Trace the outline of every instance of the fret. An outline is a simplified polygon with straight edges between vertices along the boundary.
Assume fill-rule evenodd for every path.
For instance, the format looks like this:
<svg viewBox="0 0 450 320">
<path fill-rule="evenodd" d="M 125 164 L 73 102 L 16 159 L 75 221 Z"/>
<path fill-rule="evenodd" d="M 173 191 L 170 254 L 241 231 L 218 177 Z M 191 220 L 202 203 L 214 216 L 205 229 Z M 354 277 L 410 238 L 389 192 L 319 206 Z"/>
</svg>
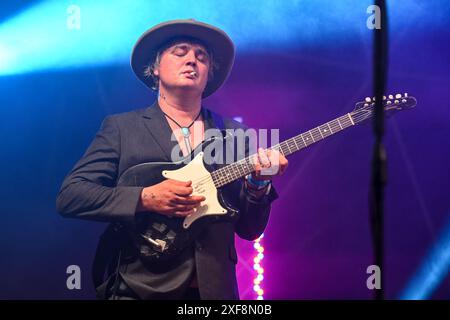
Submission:
<svg viewBox="0 0 450 320">
<path fill-rule="evenodd" d="M 326 125 L 322 125 L 318 127 L 320 132 L 321 132 L 322 136 L 322 138 L 325 138 L 332 134 L 330 131 L 329 127 L 326 126 Z"/>
<path fill-rule="evenodd" d="M 244 162 L 245 163 L 240 163 L 240 167 L 242 171 L 242 175 L 243 174 L 245 175 L 247 172 L 246 163 Z"/>
<path fill-rule="evenodd" d="M 314 135 L 313 135 L 311 130 L 308 131 L 308 132 L 313 142 L 317 141 L 314 139 Z"/>
<path fill-rule="evenodd" d="M 227 169 L 225 169 L 222 173 L 221 183 L 224 184 L 226 184 L 228 180 L 227 171 L 226 173 Z"/>
<path fill-rule="evenodd" d="M 314 128 L 309 131 L 313 134 L 313 136 L 315 142 L 320 140 L 323 139 L 323 138 L 320 133 L 320 129 L 319 131 L 318 128 Z"/>
<path fill-rule="evenodd" d="M 280 152 L 281 152 L 283 156 L 289 153 L 287 152 L 286 152 L 281 144 L 280 145 Z"/>
<path fill-rule="evenodd" d="M 296 139 L 295 137 L 291 139 L 295 142 L 294 143 L 297 151 L 298 150 L 300 149 L 297 144 Z"/>
<path fill-rule="evenodd" d="M 334 133 L 331 126 L 330 127 L 329 122 L 326 123 L 329 129 L 331 134 L 335 134 Z"/>
<path fill-rule="evenodd" d="M 249 162 L 250 160 L 249 158 L 245 158 L 249 160 L 247 162 L 247 160 L 245 161 L 247 165 L 247 169 L 248 173 L 252 172 L 254 169 L 254 168 L 253 164 Z"/>
<path fill-rule="evenodd" d="M 238 165 L 234 165 L 232 168 L 231 166 L 232 170 L 232 176 L 235 180 L 236 179 L 239 177 L 239 168 L 238 170 L 239 166 Z"/>
<path fill-rule="evenodd" d="M 317 128 L 312 128 L 314 129 L 310 129 L 310 131 L 314 139 L 313 138 L 314 142 L 321 140 L 322 136 L 321 138 L 320 132 L 319 130 L 319 134 L 317 134 L 318 130 Z"/>
<path fill-rule="evenodd" d="M 310 145 L 311 144 L 315 142 L 310 132 L 309 131 L 304 134 L 309 134 L 309 138 L 308 136 L 305 136 L 306 146 Z M 312 143 L 311 141 L 312 139 Z M 308 143 L 309 141 L 309 144 Z"/>
<path fill-rule="evenodd" d="M 288 145 L 287 141 L 283 143 L 288 149 L 288 153 L 290 154 L 291 152 L 289 144 Z"/>
<path fill-rule="evenodd" d="M 298 148 L 296 144 L 294 139 L 290 138 L 292 139 L 288 139 L 287 142 L 289 146 L 289 149 L 292 151 L 289 153 L 292 153 L 298 150 Z"/>
<path fill-rule="evenodd" d="M 322 133 L 322 131 L 320 127 L 319 127 L 314 128 L 318 131 L 321 136 L 322 140 L 324 137 Z"/>
<path fill-rule="evenodd" d="M 241 164 L 239 163 L 236 164 L 238 175 L 240 176 L 244 174 L 245 172 L 243 169 Z"/>
<path fill-rule="evenodd" d="M 306 145 L 304 138 L 303 140 L 303 135 L 302 134 L 298 135 L 300 136 L 303 142 L 304 147 L 307 147 L 307 143 Z"/>
<path fill-rule="evenodd" d="M 348 122 L 348 118 L 344 116 L 340 118 L 342 121 L 343 128 L 346 128 L 350 126 L 352 124 Z"/>
<path fill-rule="evenodd" d="M 339 118 L 337 119 L 336 120 L 341 130 L 343 129 L 343 128 L 340 123 Z"/>
<path fill-rule="evenodd" d="M 299 150 L 305 147 L 304 141 L 302 139 L 300 142 L 301 136 L 302 135 L 297 135 L 299 136 L 295 136 L 293 139 L 297 147 L 297 150 Z"/>
<path fill-rule="evenodd" d="M 354 123 L 352 118 L 350 114 L 348 112 L 347 115 L 349 118 L 353 126 L 354 125 L 356 124 Z"/>
<path fill-rule="evenodd" d="M 335 133 L 341 130 L 342 129 L 339 124 L 339 123 L 336 119 L 330 122 L 333 130 L 334 127 L 334 132 L 332 133 Z"/>
</svg>

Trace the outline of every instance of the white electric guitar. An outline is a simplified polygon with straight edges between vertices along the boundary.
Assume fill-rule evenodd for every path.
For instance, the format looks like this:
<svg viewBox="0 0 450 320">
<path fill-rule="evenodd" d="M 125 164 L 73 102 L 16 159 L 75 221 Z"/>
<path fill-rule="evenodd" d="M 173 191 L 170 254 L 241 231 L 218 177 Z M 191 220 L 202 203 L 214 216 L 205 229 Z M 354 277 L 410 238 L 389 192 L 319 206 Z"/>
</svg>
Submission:
<svg viewBox="0 0 450 320">
<path fill-rule="evenodd" d="M 175 163 L 168 162 L 144 163 L 132 167 L 126 170 L 119 179 L 118 186 L 139 186 L 146 187 L 159 183 L 165 179 L 174 179 L 182 181 L 192 180 L 193 194 L 205 196 L 206 200 L 198 207 L 194 213 L 184 218 L 174 218 L 151 212 L 140 214 L 137 222 L 132 225 L 126 226 L 132 237 L 143 259 L 150 261 L 170 259 L 177 255 L 193 241 L 206 225 L 218 219 L 234 219 L 237 215 L 238 211 L 228 200 L 223 191 L 223 187 L 254 171 L 252 158 L 257 155 L 251 155 L 243 159 L 218 169 L 213 165 L 206 165 L 204 159 L 204 149 L 211 141 L 207 140 L 198 146 L 190 157 Z M 366 98 L 365 101 L 358 102 L 353 111 L 271 147 L 286 156 L 303 149 L 336 133 L 369 119 L 374 111 L 374 98 Z M 383 98 L 383 104 L 386 114 L 412 108 L 418 103 L 415 98 L 406 94 L 397 94 Z"/>
</svg>

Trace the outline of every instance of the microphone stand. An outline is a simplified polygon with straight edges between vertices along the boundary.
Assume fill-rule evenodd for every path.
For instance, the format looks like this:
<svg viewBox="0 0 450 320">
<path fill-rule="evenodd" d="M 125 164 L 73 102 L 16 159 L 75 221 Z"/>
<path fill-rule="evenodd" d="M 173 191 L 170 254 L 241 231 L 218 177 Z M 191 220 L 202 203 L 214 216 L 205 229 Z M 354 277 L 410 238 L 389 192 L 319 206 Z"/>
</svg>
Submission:
<svg viewBox="0 0 450 320">
<path fill-rule="evenodd" d="M 388 44 L 387 23 L 386 4 L 385 0 L 376 0 L 375 3 L 380 9 L 381 29 L 374 29 L 374 52 L 373 79 L 375 98 L 375 104 L 373 126 L 375 141 L 373 149 L 371 185 L 370 190 L 370 209 L 372 236 L 375 262 L 381 273 L 381 288 L 376 288 L 374 296 L 376 300 L 384 300 L 384 213 L 384 188 L 387 182 L 386 159 L 386 151 L 382 141 L 384 130 L 384 119 L 383 96 L 385 92 L 388 60 Z"/>
</svg>

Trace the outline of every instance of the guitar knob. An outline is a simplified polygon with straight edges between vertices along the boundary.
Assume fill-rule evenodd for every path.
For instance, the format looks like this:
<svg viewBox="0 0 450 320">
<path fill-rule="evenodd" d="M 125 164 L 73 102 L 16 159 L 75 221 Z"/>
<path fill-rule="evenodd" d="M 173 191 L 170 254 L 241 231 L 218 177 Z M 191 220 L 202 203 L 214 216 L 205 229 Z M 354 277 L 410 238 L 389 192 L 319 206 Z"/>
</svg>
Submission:
<svg viewBox="0 0 450 320">
<path fill-rule="evenodd" d="M 399 100 L 395 100 L 394 102 L 395 104 L 399 104 Z"/>
<path fill-rule="evenodd" d="M 390 99 L 394 99 L 394 96 L 392 95 L 388 95 L 389 100 Z"/>
<path fill-rule="evenodd" d="M 386 96 L 383 96 L 383 100 L 386 100 Z"/>
<path fill-rule="evenodd" d="M 402 99 L 402 103 L 406 103 L 408 101 L 406 99 Z"/>
<path fill-rule="evenodd" d="M 371 102 L 371 98 L 370 97 L 366 97 L 365 100 L 367 102 Z"/>
<path fill-rule="evenodd" d="M 400 94 L 396 94 L 395 97 L 397 99 L 399 99 L 403 96 Z"/>
<path fill-rule="evenodd" d="M 388 102 L 385 104 L 390 105 L 392 104 L 392 101 L 388 100 L 390 101 L 386 101 Z"/>
</svg>

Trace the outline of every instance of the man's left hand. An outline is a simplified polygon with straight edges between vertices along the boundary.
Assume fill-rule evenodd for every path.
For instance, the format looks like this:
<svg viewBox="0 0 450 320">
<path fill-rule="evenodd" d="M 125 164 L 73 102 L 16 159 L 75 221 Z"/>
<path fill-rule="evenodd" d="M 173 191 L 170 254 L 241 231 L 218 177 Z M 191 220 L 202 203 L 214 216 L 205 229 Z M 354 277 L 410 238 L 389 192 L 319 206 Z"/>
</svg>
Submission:
<svg viewBox="0 0 450 320">
<path fill-rule="evenodd" d="M 273 177 L 282 175 L 285 171 L 288 165 L 288 160 L 279 151 L 272 149 L 268 149 L 258 148 L 258 156 L 253 159 L 254 160 L 255 170 L 252 174 L 252 179 L 261 181 L 264 180 L 272 180 Z"/>
</svg>

